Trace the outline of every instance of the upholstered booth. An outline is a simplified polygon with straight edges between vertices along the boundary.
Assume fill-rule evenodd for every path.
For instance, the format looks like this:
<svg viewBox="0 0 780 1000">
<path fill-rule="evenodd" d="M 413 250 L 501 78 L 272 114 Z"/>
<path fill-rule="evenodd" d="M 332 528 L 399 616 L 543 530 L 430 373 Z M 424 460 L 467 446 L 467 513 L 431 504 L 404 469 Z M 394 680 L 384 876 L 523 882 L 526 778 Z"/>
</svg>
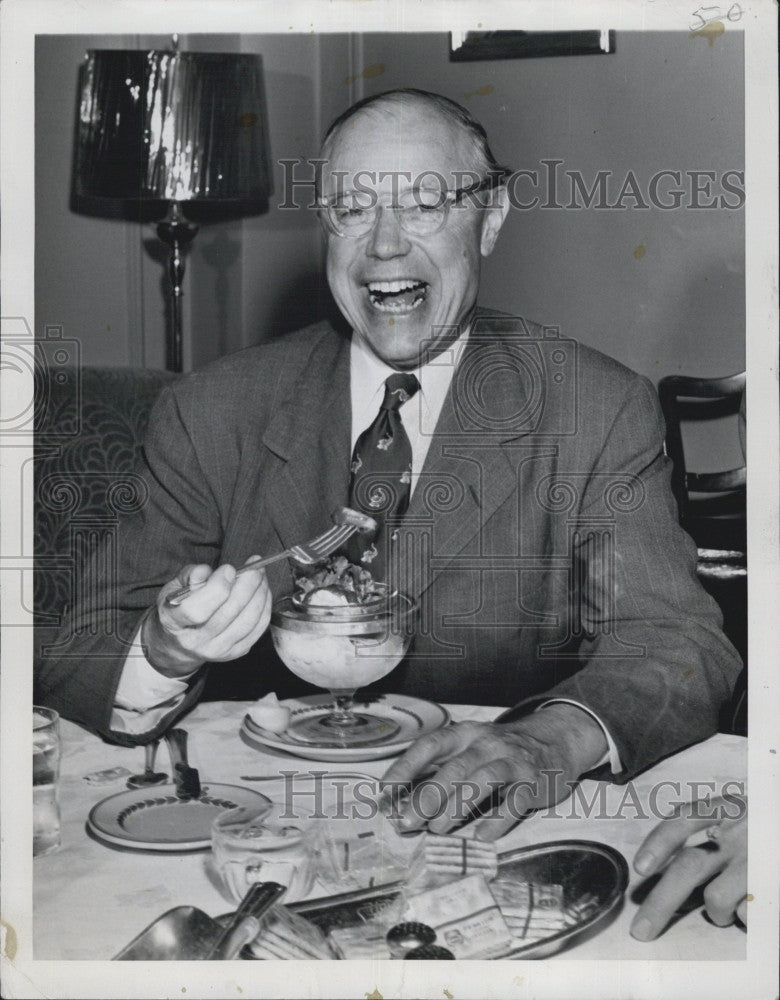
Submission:
<svg viewBox="0 0 780 1000">
<path fill-rule="evenodd" d="M 87 553 L 94 550 L 100 541 L 114 536 L 119 515 L 144 502 L 145 485 L 134 471 L 153 402 L 164 385 L 175 377 L 168 372 L 128 368 L 72 368 L 57 368 L 42 375 L 36 387 L 36 427 L 34 497 L 34 549 L 35 559 L 34 610 L 37 655 L 48 641 L 76 595 L 81 565 Z"/>
<path fill-rule="evenodd" d="M 36 454 L 34 484 L 35 576 L 34 596 L 35 656 L 40 659 L 54 640 L 68 608 L 76 602 L 89 603 L 89 595 L 78 590 L 86 584 L 80 570 L 87 556 L 99 551 L 109 573 L 116 553 L 114 543 L 120 517 L 144 504 L 147 494 L 146 484 L 135 471 L 152 405 L 163 387 L 178 376 L 163 371 L 123 368 L 67 368 L 53 369 L 36 384 Z M 209 672 L 202 699 L 255 699 L 272 688 L 293 696 L 316 690 L 293 676 L 272 657 L 281 678 L 257 669 L 253 654 Z M 270 636 L 265 637 L 261 659 L 270 657 Z M 111 629 L 110 618 L 99 627 Z"/>
</svg>

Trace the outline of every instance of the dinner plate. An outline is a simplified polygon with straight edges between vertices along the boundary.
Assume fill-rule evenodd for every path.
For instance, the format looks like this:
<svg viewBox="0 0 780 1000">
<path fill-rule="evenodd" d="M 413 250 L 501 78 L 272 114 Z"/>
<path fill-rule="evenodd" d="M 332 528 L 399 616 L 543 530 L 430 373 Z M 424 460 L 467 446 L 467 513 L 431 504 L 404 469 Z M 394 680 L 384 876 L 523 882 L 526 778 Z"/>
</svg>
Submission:
<svg viewBox="0 0 780 1000">
<path fill-rule="evenodd" d="M 99 802 L 90 812 L 87 822 L 87 829 L 99 839 L 111 845 L 140 850 L 180 852 L 208 849 L 211 844 L 211 826 L 216 816 L 225 810 L 241 806 L 254 807 L 271 804 L 268 798 L 255 790 L 229 784 L 203 783 L 201 796 L 197 799 L 184 800 L 177 798 L 174 785 L 170 783 L 150 788 L 140 788 L 115 794 Z"/>
<path fill-rule="evenodd" d="M 291 732 L 275 733 L 260 726 L 246 714 L 241 727 L 241 734 L 245 741 L 258 748 L 269 747 L 311 760 L 355 762 L 379 759 L 395 755 L 406 749 L 420 736 L 436 731 L 449 723 L 450 715 L 444 707 L 436 703 L 404 695 L 381 694 L 354 701 L 361 713 L 385 719 L 398 731 L 389 739 L 383 739 L 348 747 L 335 747 L 324 742 L 297 739 Z M 290 708 L 292 718 L 327 714 L 333 707 L 333 698 L 328 693 L 284 700 L 281 704 Z"/>
</svg>

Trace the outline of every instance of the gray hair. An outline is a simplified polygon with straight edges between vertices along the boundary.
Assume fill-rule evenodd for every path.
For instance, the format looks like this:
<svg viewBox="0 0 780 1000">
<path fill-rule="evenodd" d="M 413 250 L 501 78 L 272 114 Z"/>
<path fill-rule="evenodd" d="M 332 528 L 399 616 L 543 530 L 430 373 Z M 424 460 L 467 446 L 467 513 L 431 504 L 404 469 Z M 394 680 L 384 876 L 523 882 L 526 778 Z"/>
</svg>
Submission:
<svg viewBox="0 0 780 1000">
<path fill-rule="evenodd" d="M 479 166 L 495 186 L 512 173 L 510 169 L 499 164 L 491 150 L 485 129 L 472 115 L 469 111 L 454 101 L 442 95 L 413 88 L 392 89 L 366 98 L 349 107 L 330 124 L 323 139 L 322 150 L 323 156 L 328 153 L 338 131 L 356 115 L 365 110 L 380 110 L 382 106 L 408 108 L 416 103 L 427 105 L 466 133 Z"/>
</svg>

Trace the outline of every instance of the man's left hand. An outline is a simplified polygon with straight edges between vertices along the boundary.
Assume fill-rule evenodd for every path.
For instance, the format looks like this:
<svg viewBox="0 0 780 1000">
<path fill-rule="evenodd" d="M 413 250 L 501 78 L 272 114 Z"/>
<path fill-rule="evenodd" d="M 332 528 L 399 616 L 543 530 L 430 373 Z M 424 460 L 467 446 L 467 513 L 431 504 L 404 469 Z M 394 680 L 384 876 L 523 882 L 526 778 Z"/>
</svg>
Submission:
<svg viewBox="0 0 780 1000">
<path fill-rule="evenodd" d="M 478 804 L 496 795 L 501 799 L 477 822 L 476 837 L 493 841 L 504 834 L 531 810 L 546 807 L 566 797 L 581 774 L 595 766 L 608 748 L 601 726 L 585 711 L 569 704 L 554 703 L 511 723 L 461 722 L 420 738 L 390 767 L 383 778 L 385 805 L 393 804 L 391 815 L 397 816 L 401 831 L 412 831 L 427 825 L 430 832 L 443 835 L 466 820 Z M 426 778 L 409 796 L 403 790 L 420 778 Z"/>
</svg>

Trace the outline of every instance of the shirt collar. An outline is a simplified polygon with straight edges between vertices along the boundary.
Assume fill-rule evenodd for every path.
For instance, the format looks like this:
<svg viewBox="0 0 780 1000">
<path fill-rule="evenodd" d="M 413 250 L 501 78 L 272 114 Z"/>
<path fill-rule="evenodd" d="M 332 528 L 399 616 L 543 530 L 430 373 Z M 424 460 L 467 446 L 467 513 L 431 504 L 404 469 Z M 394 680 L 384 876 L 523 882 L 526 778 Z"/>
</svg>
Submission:
<svg viewBox="0 0 780 1000">
<path fill-rule="evenodd" d="M 353 400 L 357 395 L 373 410 L 377 409 L 383 397 L 385 380 L 397 371 L 377 356 L 359 333 L 353 331 L 350 352 L 350 365 Z M 468 327 L 451 346 L 427 363 L 413 370 L 420 383 L 420 394 L 423 410 L 438 417 L 451 382 L 454 371 L 462 356 L 468 337 Z"/>
</svg>

